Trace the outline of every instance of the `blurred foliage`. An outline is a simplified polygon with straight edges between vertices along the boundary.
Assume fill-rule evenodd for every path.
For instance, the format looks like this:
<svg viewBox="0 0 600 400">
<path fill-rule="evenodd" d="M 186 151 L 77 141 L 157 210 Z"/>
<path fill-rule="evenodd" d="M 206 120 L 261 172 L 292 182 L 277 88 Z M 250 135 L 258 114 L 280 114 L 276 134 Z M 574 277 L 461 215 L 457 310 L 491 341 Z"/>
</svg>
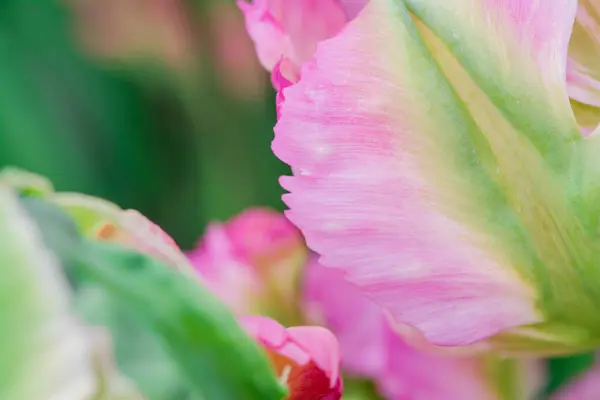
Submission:
<svg viewBox="0 0 600 400">
<path fill-rule="evenodd" d="M 287 170 L 270 152 L 274 121 L 273 94 L 265 74 L 257 68 L 256 61 L 247 58 L 253 51 L 247 37 L 226 37 L 243 31 L 243 21 L 232 2 L 133 0 L 95 2 L 113 11 L 104 16 L 86 0 L 45 0 L 37 2 L 5 0 L 0 7 L 0 87 L 0 166 L 14 165 L 48 176 L 59 190 L 77 191 L 106 198 L 124 207 L 137 209 L 162 226 L 185 248 L 191 247 L 209 220 L 226 218 L 251 205 L 282 207 L 277 177 Z M 167 37 L 166 41 L 190 41 L 189 62 L 181 68 L 142 49 L 103 49 L 102 55 L 88 43 L 103 37 L 124 44 L 128 38 L 108 36 L 111 32 L 125 34 L 102 19 L 127 10 L 126 4 L 136 12 L 123 24 L 138 22 L 139 28 L 129 42 L 161 30 L 151 18 L 144 27 L 142 7 L 159 6 L 146 14 L 164 12 L 164 7 L 175 7 L 190 29 L 184 32 L 189 38 Z M 237 69 L 225 75 L 219 51 L 231 45 L 229 61 Z M 224 21 L 237 27 L 224 32 L 216 29 Z M 240 42 L 246 45 L 244 51 L 235 48 Z M 250 82 L 235 82 L 245 75 Z M 162 19 L 159 23 L 184 23 Z M 89 18 L 101 19 L 95 25 Z M 218 19 L 226 13 L 228 20 Z"/>
<path fill-rule="evenodd" d="M 70 271 L 75 292 L 72 300 L 85 320 L 108 327 L 116 343 L 116 357 L 121 370 L 134 379 L 136 384 L 149 399 L 265 399 L 280 400 L 285 394 L 285 390 L 277 380 L 266 356 L 252 338 L 248 337 L 229 310 L 193 278 L 176 270 L 162 261 L 112 243 L 101 242 L 81 236 L 72 217 L 56 206 L 39 198 L 26 196 L 20 199 L 20 205 L 42 232 L 43 243 L 33 243 L 34 235 L 21 235 L 24 240 L 15 249 L 30 248 L 24 254 L 39 254 L 50 255 L 47 259 Z M 106 301 L 98 307 L 82 307 L 81 303 L 87 299 L 82 294 L 82 288 L 92 288 Z M 36 331 L 48 333 L 61 320 L 50 320 L 55 315 L 47 312 L 40 314 L 50 321 L 36 321 Z M 165 366 L 171 367 L 153 385 L 150 381 L 151 373 Z M 135 372 L 128 369 L 130 360 L 146 361 L 144 368 Z M 53 302 L 39 294 L 35 300 L 18 302 L 22 304 Z M 22 262 L 20 268 L 41 270 L 43 265 Z M 48 268 L 39 275 L 48 277 L 61 271 Z M 52 359 L 58 365 L 64 365 L 66 357 L 59 353 L 62 358 Z M 68 294 L 55 289 L 56 299 Z M 164 297 L 155 296 L 160 291 L 170 294 Z M 127 314 L 127 319 L 109 318 Z M 45 371 L 44 378 L 55 376 Z M 30 279 L 31 287 L 39 278 Z M 35 313 L 20 312 L 24 317 Z M 25 294 L 36 293 L 32 290 L 24 290 Z M 19 221 L 23 227 L 30 221 Z M 10 242 L 5 231 L 4 242 Z M 48 355 L 41 351 L 40 359 Z M 21 255 L 19 259 L 27 260 L 27 256 Z M 42 343 L 54 344 L 51 339 Z M 12 343 L 19 343 L 19 339 L 13 339 Z M 60 335 L 48 334 L 53 338 Z M 4 251 L 10 255 L 16 252 Z M 101 314 L 108 318 L 98 318 Z"/>
</svg>

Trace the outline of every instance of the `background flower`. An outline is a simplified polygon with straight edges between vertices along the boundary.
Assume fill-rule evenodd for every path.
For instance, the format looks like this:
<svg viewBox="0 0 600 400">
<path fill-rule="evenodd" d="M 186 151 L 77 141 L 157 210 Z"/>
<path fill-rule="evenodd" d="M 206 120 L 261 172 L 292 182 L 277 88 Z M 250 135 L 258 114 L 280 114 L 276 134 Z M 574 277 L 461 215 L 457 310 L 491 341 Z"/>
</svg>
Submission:
<svg viewBox="0 0 600 400">
<path fill-rule="evenodd" d="M 337 400 L 341 398 L 343 386 L 339 371 L 340 355 L 337 341 L 329 331 L 321 327 L 305 326 L 285 328 L 275 321 L 262 317 L 243 317 L 242 322 L 249 334 L 255 337 L 258 342 L 262 344 L 269 354 L 274 367 L 281 378 L 287 385 L 289 391 L 288 400 L 311 400 L 315 399 L 332 400 Z"/>
<path fill-rule="evenodd" d="M 256 208 L 247 210 L 224 224 L 215 223 L 209 227 L 196 249 L 189 253 L 189 257 L 196 270 L 210 289 L 240 315 L 261 314 L 273 316 L 284 322 L 299 322 L 299 312 L 297 308 L 299 275 L 307 257 L 307 252 L 302 237 L 293 225 L 281 214 L 269 209 Z"/>
</svg>

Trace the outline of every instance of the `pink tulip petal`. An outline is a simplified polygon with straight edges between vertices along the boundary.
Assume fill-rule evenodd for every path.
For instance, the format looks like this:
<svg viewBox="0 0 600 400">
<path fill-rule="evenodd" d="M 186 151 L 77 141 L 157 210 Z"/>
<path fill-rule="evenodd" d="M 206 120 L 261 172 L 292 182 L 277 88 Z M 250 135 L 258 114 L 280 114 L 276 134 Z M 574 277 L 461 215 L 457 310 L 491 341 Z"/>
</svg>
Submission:
<svg viewBox="0 0 600 400">
<path fill-rule="evenodd" d="M 326 329 L 315 326 L 306 326 L 286 328 L 274 320 L 264 317 L 252 316 L 241 318 L 242 323 L 247 332 L 258 338 L 266 345 L 275 349 L 281 354 L 290 358 L 302 365 L 312 360 L 331 377 L 332 386 L 339 377 L 339 362 L 340 358 L 339 345 L 335 337 Z"/>
<path fill-rule="evenodd" d="M 298 81 L 300 77 L 291 65 L 291 60 L 283 58 L 274 66 L 271 81 L 272 79 L 272 84 L 276 91 L 280 92 L 287 87 Z"/>
<path fill-rule="evenodd" d="M 309 327 L 303 326 L 301 327 L 294 327 L 288 328 L 287 332 L 292 339 L 308 353 L 311 355 L 311 358 L 319 368 L 325 371 L 330 378 L 330 384 L 332 388 L 340 378 L 340 354 L 338 341 L 332 333 L 326 329 L 318 327 Z"/>
<path fill-rule="evenodd" d="M 281 106 L 285 100 L 284 89 L 297 82 L 300 78 L 299 73 L 291 63 L 290 59 L 282 58 L 275 66 L 272 73 L 272 84 L 277 93 L 276 98 L 276 103 L 277 119 L 279 119 Z"/>
<path fill-rule="evenodd" d="M 529 400 L 535 398 L 545 383 L 544 367 L 543 362 L 536 360 L 511 360 L 500 358 L 441 356 L 418 350 L 401 341 L 393 331 L 388 330 L 388 363 L 377 380 L 378 386 L 386 398 L 402 400 L 434 399 L 455 400 L 475 399 L 480 400 Z M 512 375 L 504 375 L 498 371 L 503 368 L 502 363 L 513 370 Z M 506 393 L 507 385 L 511 386 L 511 391 Z M 510 385 L 505 379 L 511 380 Z M 499 388 L 503 391 L 501 396 Z"/>
<path fill-rule="evenodd" d="M 486 400 L 499 400 L 500 396 L 496 393 L 494 368 L 507 361 L 492 359 L 485 361 L 480 357 L 453 354 L 451 357 L 439 354 L 439 348 L 420 342 L 418 348 L 411 346 L 387 324 L 381 310 L 363 296 L 357 288 L 345 281 L 343 274 L 339 271 L 324 267 L 313 259 L 308 267 L 304 291 L 306 304 L 310 310 L 316 311 L 339 340 L 346 371 L 372 379 L 388 399 L 410 400 L 428 399 L 461 400 L 469 399 Z M 515 389 L 512 399 L 532 399 L 531 390 L 538 390 L 544 381 L 540 379 L 541 363 L 524 361 L 513 364 L 517 371 L 512 378 Z M 361 359 L 370 365 L 360 367 Z M 376 353 L 373 359 L 371 351 Z"/>
<path fill-rule="evenodd" d="M 248 334 L 258 339 L 265 344 L 276 348 L 280 347 L 285 343 L 286 337 L 286 332 L 284 327 L 276 321 L 266 317 L 256 316 L 250 316 L 239 319 L 242 325 Z"/>
<path fill-rule="evenodd" d="M 268 6 L 269 0 L 256 0 L 251 3 L 244 0 L 238 0 L 238 5 L 240 9 L 244 14 L 246 21 L 246 27 L 248 32 L 255 43 L 258 57 L 261 63 L 267 70 L 271 70 L 280 59 L 282 55 L 290 46 L 285 37 L 282 25 L 269 13 Z"/>
<path fill-rule="evenodd" d="M 499 400 L 498 396 L 494 393 L 490 384 L 485 378 L 480 360 L 475 358 L 443 357 L 429 355 L 411 348 L 401 341 L 394 333 L 389 331 L 388 364 L 379 378 L 378 383 L 381 390 L 390 399 L 433 399 L 456 400 L 472 399 L 483 400 Z"/>
<path fill-rule="evenodd" d="M 511 268 L 509 257 L 493 234 L 482 229 L 487 223 L 478 187 L 466 181 L 467 177 L 449 170 L 458 166 L 453 158 L 444 166 L 436 159 L 452 153 L 444 143 L 453 128 L 458 136 L 469 126 L 456 120 L 461 114 L 452 95 L 441 82 L 435 80 L 436 73 L 410 29 L 405 27 L 407 14 L 399 15 L 401 8 L 393 2 L 372 0 L 341 34 L 321 44 L 313 61 L 306 63 L 297 84 L 287 88 L 273 146 L 275 153 L 293 168 L 295 176 L 282 178 L 281 183 L 291 193 L 283 197 L 290 210 L 287 215 L 304 233 L 309 246 L 323 256 L 321 262 L 327 266 L 346 269 L 347 278 L 400 321 L 419 328 L 427 339 L 438 345 L 464 345 L 487 337 L 508 328 L 540 320 L 532 288 Z M 464 217 L 467 223 L 460 223 L 456 216 Z M 425 97 L 435 91 L 436 97 Z"/>
<path fill-rule="evenodd" d="M 188 253 L 189 260 L 208 288 L 212 291 L 238 315 L 259 314 L 285 316 L 290 315 L 295 306 L 296 288 L 297 277 L 304 263 L 307 251 L 301 234 L 282 214 L 266 208 L 251 208 L 239 214 L 226 223 L 214 223 L 210 224 L 197 248 Z"/>
<path fill-rule="evenodd" d="M 369 0 L 340 0 L 341 4 L 345 11 L 349 20 L 353 20 L 364 7 Z"/>
<path fill-rule="evenodd" d="M 217 297 L 231 308 L 236 314 L 243 315 L 258 312 L 261 307 L 260 293 L 264 288 L 263 283 L 253 267 L 237 256 L 235 246 L 227 234 L 225 226 L 221 224 L 215 223 L 209 225 L 199 247 L 188 254 L 189 260 L 207 288 L 213 292 Z"/>
<path fill-rule="evenodd" d="M 346 24 L 346 15 L 338 0 L 297 0 L 293 1 L 279 0 L 256 0 L 251 3 L 242 0 L 238 0 L 238 4 L 245 16 L 247 29 L 255 44 L 260 61 L 267 70 L 271 71 L 282 57 L 289 59 L 295 70 L 299 71 L 301 64 L 312 56 L 318 42 L 334 35 Z"/>
<path fill-rule="evenodd" d="M 240 259 L 245 260 L 252 264 L 261 259 L 264 254 L 275 252 L 287 247 L 298 247 L 302 241 L 302 237 L 296 228 L 280 213 L 270 209 L 257 207 L 248 209 L 230 220 L 224 227 L 227 235 L 235 253 Z"/>
</svg>

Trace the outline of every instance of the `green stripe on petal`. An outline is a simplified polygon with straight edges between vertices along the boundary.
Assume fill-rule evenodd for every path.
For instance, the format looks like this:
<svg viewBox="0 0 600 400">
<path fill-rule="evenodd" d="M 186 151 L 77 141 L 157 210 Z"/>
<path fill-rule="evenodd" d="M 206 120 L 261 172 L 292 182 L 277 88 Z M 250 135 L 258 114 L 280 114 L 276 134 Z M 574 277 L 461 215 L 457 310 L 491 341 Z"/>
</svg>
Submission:
<svg viewBox="0 0 600 400">
<path fill-rule="evenodd" d="M 438 35 L 485 93 L 516 129 L 522 132 L 557 171 L 564 171 L 573 155 L 566 144 L 577 140 L 579 136 L 568 101 L 565 84 L 567 47 L 575 14 L 577 0 L 555 0 L 551 2 L 535 0 L 458 0 L 450 2 L 443 0 L 404 0 L 409 9 Z"/>
<path fill-rule="evenodd" d="M 588 279 L 596 273 L 591 250 L 599 247 L 596 235 L 585 227 L 589 214 L 581 214 L 572 206 L 569 188 L 583 169 L 588 175 L 586 158 L 581 152 L 571 163 L 571 174 L 557 174 L 543 154 L 526 139 L 524 133 L 513 125 L 462 67 L 446 46 L 421 23 L 417 21 L 420 31 L 433 55 L 475 121 L 496 159 L 496 174 L 490 173 L 515 217 L 514 221 L 502 213 L 504 221 L 492 220 L 492 225 L 485 230 L 496 229 L 497 237 L 503 239 L 506 248 L 511 248 L 513 266 L 538 286 L 544 310 L 554 318 L 569 320 L 573 318 L 571 311 L 578 308 L 579 313 L 593 315 L 598 299 L 598 288 Z M 502 231 L 496 228 L 510 222 L 509 229 Z M 581 139 L 579 143 L 587 150 L 585 141 Z M 598 324 L 597 318 L 593 318 L 592 324 Z M 581 187 L 572 192 L 581 193 Z M 572 290 L 575 284 L 580 290 Z M 581 315 L 574 315 L 577 321 Z M 569 150 L 574 152 L 582 147 Z M 460 218 L 468 219 L 467 215 Z"/>
<path fill-rule="evenodd" d="M 600 125 L 600 2 L 593 0 L 580 0 L 578 4 L 577 13 L 569 48 L 569 59 L 567 65 L 567 76 L 568 90 L 574 114 L 583 134 L 591 134 Z"/>
<path fill-rule="evenodd" d="M 408 0 L 409 6 L 436 34 L 421 26 L 421 31 L 432 53 L 482 131 L 498 160 L 498 171 L 506 181 L 498 183 L 519 221 L 516 231 L 524 230 L 527 234 L 517 242 L 507 242 L 510 248 L 524 250 L 519 258 L 513 257 L 514 264 L 523 273 L 534 271 L 541 298 L 541 305 L 549 319 L 566 326 L 560 335 L 568 343 L 574 335 L 584 342 L 597 342 L 588 331 L 574 333 L 586 327 L 597 333 L 599 320 L 594 312 L 600 299 L 598 286 L 594 282 L 598 275 L 595 256 L 600 248 L 595 225 L 589 226 L 589 220 L 598 220 L 597 206 L 582 210 L 578 201 L 583 198 L 584 206 L 591 206 L 590 196 L 596 200 L 597 170 L 593 147 L 580 136 L 570 115 L 564 79 L 565 54 L 575 3 L 565 0 L 548 3 L 515 0 L 501 2 L 494 0 L 473 2 L 469 0 L 452 3 L 452 13 L 447 2 Z M 463 43 L 456 40 L 462 35 L 468 35 Z M 480 30 L 478 37 L 470 29 Z"/>
<path fill-rule="evenodd" d="M 588 174 L 589 158 L 584 156 L 591 151 L 577 131 L 568 106 L 564 78 L 565 55 L 575 3 L 569 0 L 556 1 L 550 6 L 545 3 L 516 0 L 500 2 L 496 0 L 480 1 L 464 0 L 450 5 L 446 2 L 406 0 L 412 11 L 434 30 L 434 34 L 418 21 L 420 31 L 439 66 L 469 111 L 496 158 L 497 184 L 517 219 L 512 236 L 502 235 L 506 245 L 513 249 L 513 265 L 526 277 L 532 271 L 541 295 L 541 305 L 549 319 L 563 321 L 551 326 L 567 325 L 558 335 L 567 343 L 575 336 L 583 343 L 597 343 L 588 330 L 577 333 L 577 325 L 583 325 L 595 331 L 600 327 L 595 312 L 600 297 L 599 289 L 591 278 L 598 275 L 594 260 L 599 248 L 598 235 L 585 227 L 590 215 L 577 209 L 571 201 L 583 192 L 570 189 L 573 182 Z M 451 20 L 459 15 L 467 18 Z M 515 232 L 522 232 L 516 241 Z"/>
</svg>

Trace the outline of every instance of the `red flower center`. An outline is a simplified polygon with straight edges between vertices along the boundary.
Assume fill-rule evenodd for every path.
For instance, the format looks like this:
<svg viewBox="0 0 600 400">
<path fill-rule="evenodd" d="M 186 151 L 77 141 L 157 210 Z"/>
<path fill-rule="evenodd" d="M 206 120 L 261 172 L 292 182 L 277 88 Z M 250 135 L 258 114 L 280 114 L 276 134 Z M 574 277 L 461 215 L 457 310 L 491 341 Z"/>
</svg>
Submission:
<svg viewBox="0 0 600 400">
<path fill-rule="evenodd" d="M 269 356 L 278 375 L 288 379 L 284 380 L 288 387 L 289 393 L 287 400 L 335 400 L 341 397 L 339 394 L 335 396 L 336 389 L 330 387 L 330 381 L 328 376 L 312 360 L 304 365 L 299 365 L 294 361 L 273 351 L 268 351 Z"/>
</svg>

